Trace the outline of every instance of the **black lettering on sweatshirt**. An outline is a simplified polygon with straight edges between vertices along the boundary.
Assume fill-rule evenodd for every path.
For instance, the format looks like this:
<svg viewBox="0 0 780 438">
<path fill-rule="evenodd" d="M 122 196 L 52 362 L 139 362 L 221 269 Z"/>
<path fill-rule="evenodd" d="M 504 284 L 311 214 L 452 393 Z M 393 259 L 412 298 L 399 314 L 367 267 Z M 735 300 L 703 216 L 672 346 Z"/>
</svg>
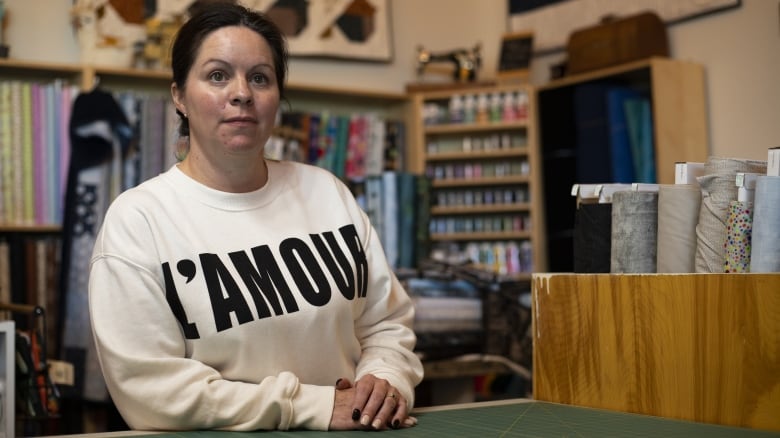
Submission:
<svg viewBox="0 0 780 438">
<path fill-rule="evenodd" d="M 332 276 L 336 285 L 343 296 L 351 301 L 355 296 L 355 280 L 353 271 L 346 256 L 337 242 L 333 232 L 324 232 L 321 238 L 318 234 L 311 234 L 310 236 L 319 254 Z"/>
<path fill-rule="evenodd" d="M 304 299 L 314 306 L 323 306 L 329 302 L 331 297 L 331 289 L 329 284 L 322 269 L 311 250 L 304 241 L 296 238 L 287 238 L 280 245 L 280 253 L 290 272 Z M 305 275 L 308 271 L 309 276 Z M 311 278 L 315 284 L 310 281 Z M 304 270 L 305 265 L 306 272 Z"/>
<path fill-rule="evenodd" d="M 347 225 L 340 228 L 339 231 L 344 239 L 350 251 L 354 261 L 357 277 L 358 297 L 365 297 L 367 292 L 368 270 L 368 264 L 366 255 L 356 229 L 355 225 Z"/>
<path fill-rule="evenodd" d="M 252 254 L 256 267 L 252 263 L 245 251 L 238 251 L 228 254 L 254 301 L 260 319 L 271 316 L 268 304 L 273 308 L 275 315 L 282 315 L 286 309 L 287 313 L 297 312 L 299 308 L 268 245 L 264 245 L 252 248 Z M 281 296 L 285 309 L 283 310 L 278 297 Z"/>
<path fill-rule="evenodd" d="M 182 259 L 177 264 L 177 272 L 191 284 L 199 268 L 210 300 L 216 330 L 220 332 L 234 327 L 230 314 L 234 313 L 239 325 L 252 321 L 254 317 L 239 283 L 244 285 L 252 299 L 260 319 L 299 311 L 299 304 L 282 271 L 281 261 L 290 274 L 302 298 L 312 305 L 320 307 L 329 303 L 332 297 L 332 287 L 326 275 L 326 270 L 343 297 L 349 300 L 366 296 L 368 283 L 368 264 L 366 255 L 354 224 L 338 228 L 338 233 L 331 231 L 309 235 L 310 242 L 297 238 L 289 238 L 280 242 L 277 257 L 268 245 L 257 246 L 247 250 L 231 251 L 227 255 L 241 281 L 233 276 L 220 255 L 211 253 L 203 253 L 198 256 L 200 267 L 191 259 Z M 162 264 L 167 303 L 180 324 L 187 339 L 199 339 L 200 335 L 195 323 L 189 321 L 168 261 Z M 200 287 L 191 285 L 193 293 L 199 293 Z M 344 242 L 339 242 L 339 235 Z"/>
<path fill-rule="evenodd" d="M 177 319 L 183 330 L 186 339 L 196 339 L 200 338 L 196 324 L 188 321 L 187 316 L 180 299 L 174 282 L 170 268 L 169 263 L 165 262 L 162 266 L 165 284 L 166 294 L 166 300 L 174 315 Z M 178 263 L 180 265 L 185 261 L 182 261 Z"/>
<path fill-rule="evenodd" d="M 239 324 L 252 321 L 253 317 L 248 305 L 236 282 L 222 262 L 216 254 L 205 253 L 200 255 L 202 269 L 211 301 L 217 331 L 222 331 L 232 327 L 230 313 L 235 313 Z"/>
</svg>

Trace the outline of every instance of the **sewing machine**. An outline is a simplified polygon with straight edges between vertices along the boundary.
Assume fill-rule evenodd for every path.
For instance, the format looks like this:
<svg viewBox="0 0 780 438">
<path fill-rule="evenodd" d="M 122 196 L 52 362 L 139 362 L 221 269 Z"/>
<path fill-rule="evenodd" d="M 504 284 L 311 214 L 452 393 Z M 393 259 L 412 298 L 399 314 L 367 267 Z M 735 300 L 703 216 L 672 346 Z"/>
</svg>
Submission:
<svg viewBox="0 0 780 438">
<path fill-rule="evenodd" d="M 454 64 L 453 78 L 458 82 L 474 81 L 476 78 L 476 71 L 481 65 L 481 44 L 477 43 L 473 48 L 469 49 L 461 48 L 446 52 L 435 53 L 418 46 L 418 53 L 417 57 L 418 63 L 417 72 L 419 77 L 423 74 L 426 68 L 430 63 L 439 62 L 450 62 Z"/>
</svg>

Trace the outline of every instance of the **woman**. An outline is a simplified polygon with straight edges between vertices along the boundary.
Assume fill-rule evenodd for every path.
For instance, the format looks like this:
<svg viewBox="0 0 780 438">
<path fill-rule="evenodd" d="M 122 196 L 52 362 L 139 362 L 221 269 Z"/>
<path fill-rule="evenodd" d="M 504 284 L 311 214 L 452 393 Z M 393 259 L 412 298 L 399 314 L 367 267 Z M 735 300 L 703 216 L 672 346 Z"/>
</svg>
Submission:
<svg viewBox="0 0 780 438">
<path fill-rule="evenodd" d="M 410 327 L 413 316 L 412 302 L 388 267 L 377 236 L 347 188 L 326 170 L 297 163 L 264 160 L 263 148 L 270 135 L 279 103 L 283 97 L 287 58 L 284 39 L 277 28 L 263 16 L 236 5 L 203 6 L 180 30 L 172 50 L 173 81 L 172 95 L 189 148 L 182 161 L 163 174 L 121 194 L 109 208 L 95 246 L 90 273 L 90 315 L 101 364 L 111 396 L 127 423 L 135 429 L 216 429 L 239 430 L 270 429 L 380 429 L 412 426 L 416 420 L 410 416 L 415 386 L 422 379 L 422 365 L 412 351 L 416 339 Z"/>
</svg>

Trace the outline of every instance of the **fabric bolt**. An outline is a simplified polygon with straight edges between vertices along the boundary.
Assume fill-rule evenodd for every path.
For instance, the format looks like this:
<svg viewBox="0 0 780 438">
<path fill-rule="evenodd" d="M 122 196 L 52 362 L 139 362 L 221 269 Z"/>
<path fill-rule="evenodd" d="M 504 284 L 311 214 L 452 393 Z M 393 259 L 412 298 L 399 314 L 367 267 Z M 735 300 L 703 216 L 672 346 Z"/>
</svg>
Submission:
<svg viewBox="0 0 780 438">
<path fill-rule="evenodd" d="M 660 185 L 658 195 L 657 273 L 689 273 L 694 272 L 695 266 L 696 242 L 696 227 L 698 220 L 701 201 L 701 192 L 698 184 L 676 184 L 672 185 Z"/>
<path fill-rule="evenodd" d="M 727 237 L 725 245 L 725 254 L 724 272 L 729 273 L 741 273 L 750 272 L 751 244 L 753 204 L 749 202 L 735 201 L 731 201 L 729 209 L 729 217 L 727 223 Z"/>
<path fill-rule="evenodd" d="M 610 261 L 612 214 L 612 205 L 608 203 L 581 203 L 575 214 L 573 247 L 574 253 L 574 273 L 610 273 Z"/>
<path fill-rule="evenodd" d="M 750 267 L 750 272 L 780 272 L 780 176 L 764 176 L 757 177 L 754 204 L 752 240 Z"/>
<path fill-rule="evenodd" d="M 698 178 L 702 193 L 702 198 L 696 230 L 697 243 L 696 252 L 695 273 L 711 273 L 722 272 L 725 261 L 725 253 L 723 249 L 726 242 L 728 216 L 730 202 L 737 200 L 736 174 L 739 172 L 766 173 L 766 162 L 751 160 L 742 160 L 730 158 L 710 157 L 705 164 L 705 175 Z"/>
<path fill-rule="evenodd" d="M 613 194 L 612 215 L 611 250 L 611 273 L 656 273 L 657 245 L 658 192 L 621 191 Z"/>
</svg>

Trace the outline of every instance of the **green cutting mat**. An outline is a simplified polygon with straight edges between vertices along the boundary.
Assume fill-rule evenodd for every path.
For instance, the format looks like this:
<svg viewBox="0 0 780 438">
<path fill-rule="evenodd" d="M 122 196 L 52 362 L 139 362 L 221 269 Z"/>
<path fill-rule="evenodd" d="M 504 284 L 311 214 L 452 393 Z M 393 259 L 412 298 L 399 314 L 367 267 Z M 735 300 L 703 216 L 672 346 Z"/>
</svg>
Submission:
<svg viewBox="0 0 780 438">
<path fill-rule="evenodd" d="M 417 414 L 419 424 L 412 428 L 383 432 L 385 437 L 445 437 L 450 438 L 469 437 L 676 437 L 706 437 L 710 438 L 731 437 L 780 437 L 778 433 L 673 420 L 656 417 L 599 410 L 542 402 L 523 403 L 428 412 Z M 247 433 L 202 431 L 158 434 L 154 436 L 161 437 L 202 438 L 236 438 L 252 436 L 256 438 L 258 433 L 270 437 L 295 437 L 314 438 L 318 436 L 330 438 L 346 437 L 354 438 L 365 431 L 340 432 L 280 431 Z"/>
</svg>

